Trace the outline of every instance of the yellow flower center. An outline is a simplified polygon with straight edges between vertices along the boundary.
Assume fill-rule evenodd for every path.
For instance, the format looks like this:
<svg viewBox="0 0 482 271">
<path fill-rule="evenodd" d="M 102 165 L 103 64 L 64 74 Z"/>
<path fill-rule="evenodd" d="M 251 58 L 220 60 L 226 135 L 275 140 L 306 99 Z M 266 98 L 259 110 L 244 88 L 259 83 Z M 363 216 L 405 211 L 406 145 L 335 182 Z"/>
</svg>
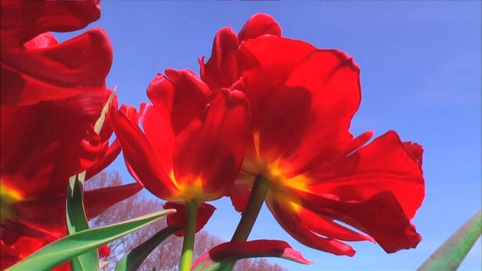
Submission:
<svg viewBox="0 0 482 271">
<path fill-rule="evenodd" d="M 170 174 L 171 179 L 177 188 L 179 192 L 175 195 L 174 194 L 172 198 L 176 200 L 182 200 L 187 202 L 193 200 L 198 200 L 206 198 L 207 194 L 206 196 L 203 189 L 203 182 L 199 177 L 193 182 L 185 183 L 187 182 L 180 182 L 176 179 L 173 171 L 171 171 Z"/>
<path fill-rule="evenodd" d="M 13 209 L 12 204 L 20 201 L 23 200 L 23 197 L 20 192 L 19 192 L 12 188 L 5 185 L 3 181 L 0 184 L 0 221 L 4 221 L 7 217 L 11 216 L 15 213 Z"/>
</svg>

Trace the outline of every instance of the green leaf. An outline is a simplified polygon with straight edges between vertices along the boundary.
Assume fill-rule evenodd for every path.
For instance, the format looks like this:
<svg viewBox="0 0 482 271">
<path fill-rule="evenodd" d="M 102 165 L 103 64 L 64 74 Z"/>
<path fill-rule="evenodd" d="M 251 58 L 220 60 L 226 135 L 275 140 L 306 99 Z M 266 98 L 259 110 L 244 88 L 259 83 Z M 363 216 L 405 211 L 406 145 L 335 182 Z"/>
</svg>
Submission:
<svg viewBox="0 0 482 271">
<path fill-rule="evenodd" d="M 74 257 L 82 254 L 89 250 L 99 247 L 145 226 L 166 215 L 177 212 L 173 209 L 168 209 L 162 211 L 139 217 L 134 219 L 104 227 L 86 230 L 67 236 L 52 243 L 44 247 L 18 263 L 6 270 L 11 271 L 42 270 L 49 270 L 62 263 Z"/>
<path fill-rule="evenodd" d="M 481 211 L 480 211 L 469 220 L 460 228 L 446 241 L 416 270 L 421 271 L 425 271 L 456 270 L 460 265 L 474 244 L 482 233 L 482 220 Z"/>
<path fill-rule="evenodd" d="M 83 187 L 85 176 L 85 172 L 72 176 L 69 180 L 69 185 L 67 195 L 66 209 L 67 227 L 69 235 L 85 230 L 89 229 L 88 220 L 87 220 L 83 203 Z M 72 259 L 71 265 L 72 271 L 88 271 L 99 270 L 99 259 L 98 250 L 94 248 Z"/>
<path fill-rule="evenodd" d="M 138 268 L 151 252 L 162 242 L 173 233 L 183 228 L 180 226 L 171 226 L 165 228 L 154 235 L 146 241 L 135 248 L 123 256 L 117 264 L 116 271 L 133 271 L 138 269 Z"/>
<path fill-rule="evenodd" d="M 236 241 L 226 242 L 215 247 L 197 259 L 190 270 L 197 271 L 215 271 L 228 270 L 232 268 L 233 262 L 240 259 L 260 257 L 278 257 L 304 264 L 311 264 L 312 262 L 304 258 L 301 253 L 293 249 L 287 242 L 278 240 L 255 240 L 251 241 L 240 242 Z"/>
</svg>

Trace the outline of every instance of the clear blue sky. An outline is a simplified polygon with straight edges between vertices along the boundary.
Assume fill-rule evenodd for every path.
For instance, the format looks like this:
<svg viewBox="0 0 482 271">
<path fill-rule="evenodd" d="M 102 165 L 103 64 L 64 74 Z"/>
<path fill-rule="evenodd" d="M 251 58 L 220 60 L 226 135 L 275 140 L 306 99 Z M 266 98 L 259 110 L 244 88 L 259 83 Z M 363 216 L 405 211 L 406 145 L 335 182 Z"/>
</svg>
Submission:
<svg viewBox="0 0 482 271">
<path fill-rule="evenodd" d="M 283 260 L 275 261 L 292 270 L 414 270 L 446 239 L 464 222 L 481 209 L 481 1 L 454 2 L 442 1 L 384 2 L 380 1 L 360 2 L 222 2 L 106 1 L 102 3 L 102 18 L 90 26 L 100 26 L 108 32 L 114 47 L 114 63 L 108 79 L 109 88 L 117 85 L 120 102 L 136 106 L 147 100 L 145 89 L 158 71 L 163 73 L 166 68 L 188 68 L 198 72 L 197 57 L 210 56 L 213 37 L 221 27 L 230 26 L 237 32 L 249 17 L 256 13 L 265 12 L 275 17 L 282 27 L 284 36 L 307 41 L 320 48 L 338 48 L 352 55 L 361 68 L 362 104 L 352 123 L 351 132 L 357 135 L 372 128 L 378 136 L 390 129 L 398 131 L 403 140 L 417 141 L 424 146 L 424 169 L 426 180 L 426 198 L 414 221 L 423 238 L 417 249 L 388 255 L 378 246 L 371 243 L 351 243 L 358 252 L 353 258 L 336 256 L 306 248 L 283 232 L 272 217 L 268 210 L 264 209 L 251 238 L 285 239 L 309 259 L 317 261 L 314 265 L 306 266 Z M 240 216 L 232 209 L 228 200 L 214 202 L 218 210 L 205 228 L 213 234 L 229 240 Z M 460 270 L 481 270 L 481 248 L 480 239 L 463 264 Z M 132 181 L 120 158 L 108 169 L 120 171 L 125 181 Z"/>
</svg>

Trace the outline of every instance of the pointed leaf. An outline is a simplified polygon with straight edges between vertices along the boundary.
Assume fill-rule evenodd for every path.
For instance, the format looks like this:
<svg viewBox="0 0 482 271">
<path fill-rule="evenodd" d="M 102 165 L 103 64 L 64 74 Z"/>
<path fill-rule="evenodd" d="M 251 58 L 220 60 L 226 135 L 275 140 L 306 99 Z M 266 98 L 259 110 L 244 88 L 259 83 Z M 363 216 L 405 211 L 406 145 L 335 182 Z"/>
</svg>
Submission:
<svg viewBox="0 0 482 271">
<path fill-rule="evenodd" d="M 417 269 L 417 271 L 448 270 L 456 270 L 460 265 L 474 244 L 481 235 L 482 233 L 482 220 L 481 211 L 480 211 L 469 220 L 460 228 L 446 241 Z"/>
<path fill-rule="evenodd" d="M 99 247 L 145 226 L 166 215 L 174 213 L 176 210 L 168 209 L 123 222 L 99 228 L 85 230 L 65 237 L 54 242 L 44 247 L 18 263 L 6 270 L 11 271 L 40 270 L 49 270 L 58 265 L 74 257 L 82 254 L 89 250 Z"/>
<path fill-rule="evenodd" d="M 118 271 L 133 271 L 138 270 L 138 268 L 154 249 L 162 242 L 168 237 L 178 230 L 182 229 L 182 226 L 173 225 L 165 228 L 154 235 L 146 241 L 135 248 L 123 256 L 120 261 L 119 261 L 115 270 Z"/>
<path fill-rule="evenodd" d="M 69 235 L 71 235 L 81 231 L 89 229 L 89 227 L 85 212 L 83 201 L 83 195 L 84 193 L 83 188 L 85 177 L 85 171 L 77 175 L 72 176 L 69 180 L 69 185 L 67 195 L 66 210 L 67 228 Z M 76 257 L 72 258 L 71 267 L 73 271 L 93 271 L 99 269 L 99 257 L 97 249 L 92 249 Z"/>
<path fill-rule="evenodd" d="M 196 271 L 209 271 L 224 270 L 222 263 L 224 263 L 246 258 L 265 257 L 278 257 L 304 264 L 311 264 L 312 262 L 304 258 L 301 253 L 295 250 L 285 241 L 273 240 L 253 240 L 255 241 L 239 242 L 226 242 L 215 247 L 200 257 L 195 261 L 191 270 Z"/>
</svg>

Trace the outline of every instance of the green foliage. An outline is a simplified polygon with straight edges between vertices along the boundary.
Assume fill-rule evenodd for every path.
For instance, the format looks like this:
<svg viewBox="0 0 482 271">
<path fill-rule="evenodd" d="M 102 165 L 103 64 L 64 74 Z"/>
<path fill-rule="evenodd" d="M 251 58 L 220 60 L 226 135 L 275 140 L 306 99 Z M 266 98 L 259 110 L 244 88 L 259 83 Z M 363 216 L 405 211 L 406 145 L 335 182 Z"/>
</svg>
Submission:
<svg viewBox="0 0 482 271">
<path fill-rule="evenodd" d="M 52 243 L 44 247 L 15 265 L 6 270 L 11 271 L 44 270 L 49 270 L 62 263 L 72 258 L 82 254 L 88 251 L 99 247 L 125 235 L 143 227 L 153 222 L 162 217 L 175 212 L 172 208 L 130 220 L 120 223 L 99 228 L 84 230 L 74 234 L 67 236 Z"/>
<path fill-rule="evenodd" d="M 481 235 L 482 233 L 482 220 L 481 211 L 480 211 L 470 219 L 434 252 L 417 270 L 420 271 L 433 271 L 456 270 L 460 265 L 474 244 Z"/>
<path fill-rule="evenodd" d="M 138 269 L 138 268 L 153 250 L 161 244 L 164 240 L 175 232 L 181 229 L 183 227 L 175 226 L 171 226 L 165 228 L 154 235 L 143 243 L 124 255 L 117 264 L 116 271 L 133 271 Z"/>
</svg>

